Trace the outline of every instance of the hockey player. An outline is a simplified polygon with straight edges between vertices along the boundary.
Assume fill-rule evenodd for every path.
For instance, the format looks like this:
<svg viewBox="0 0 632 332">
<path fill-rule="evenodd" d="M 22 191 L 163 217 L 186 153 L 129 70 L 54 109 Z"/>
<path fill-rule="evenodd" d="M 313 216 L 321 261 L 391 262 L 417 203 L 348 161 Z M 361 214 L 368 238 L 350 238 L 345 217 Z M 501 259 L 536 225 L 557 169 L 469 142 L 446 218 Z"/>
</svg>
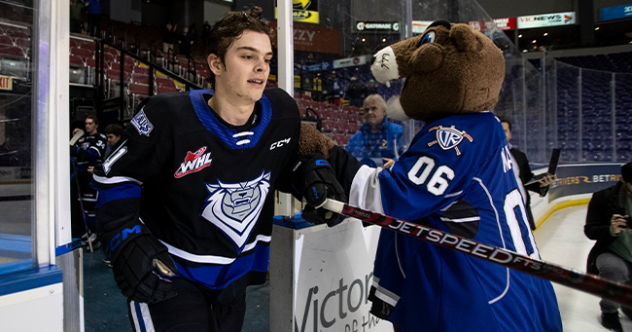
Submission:
<svg viewBox="0 0 632 332">
<path fill-rule="evenodd" d="M 540 258 L 525 212 L 524 200 L 501 123 L 490 111 L 496 105 L 505 73 L 503 55 L 488 37 L 466 25 L 437 21 L 430 25 L 423 35 L 399 42 L 378 52 L 372 67 L 373 74 L 380 82 L 407 77 L 400 96 L 389 101 L 387 111 L 391 117 L 401 120 L 408 118 L 424 121 L 427 125 L 414 137 L 408 150 L 388 169 L 372 168 L 361 164 L 339 147 L 332 148 L 329 160 L 349 194 L 349 204 L 513 251 L 525 256 Z M 440 332 L 563 331 L 555 294 L 550 282 L 398 233 L 382 229 L 374 265 L 373 286 L 369 299 L 373 302 L 371 313 L 392 322 L 397 331 L 411 332 L 426 331 Z M 311 143 L 327 148 L 327 143 Z"/>
<path fill-rule="evenodd" d="M 71 149 L 71 155 L 75 157 L 77 172 L 79 187 L 82 203 L 79 205 L 77 200 L 73 199 L 73 218 L 72 229 L 73 237 L 77 237 L 81 236 L 85 245 L 88 235 L 85 230 L 80 209 L 82 204 L 84 211 L 83 214 L 88 225 L 91 230 L 91 241 L 96 241 L 96 235 L 93 230 L 96 226 L 95 205 L 97 198 L 97 192 L 90 185 L 93 171 L 95 166 L 101 163 L 105 153 L 106 144 L 107 140 L 106 136 L 98 131 L 99 121 L 95 115 L 88 115 L 84 121 L 85 129 L 85 133 Z M 76 128 L 73 131 L 73 137 L 79 129 Z M 75 190 L 76 186 L 72 185 L 73 193 Z M 79 194 L 73 194 L 74 198 Z"/>
<path fill-rule="evenodd" d="M 215 24 L 210 32 L 208 63 L 213 90 L 201 90 L 151 97 L 143 104 L 126 131 L 124 139 L 95 173 L 93 182 L 100 192 L 98 226 L 105 253 L 112 263 L 115 280 L 128 300 L 130 318 L 135 331 L 240 331 L 246 310 L 245 293 L 247 285 L 265 283 L 268 264 L 274 206 L 273 192 L 287 183 L 288 168 L 297 151 L 300 129 L 298 106 L 289 95 L 281 90 L 264 90 L 269 73 L 272 50 L 270 36 L 272 32 L 259 7 L 243 12 L 229 12 Z"/>
</svg>

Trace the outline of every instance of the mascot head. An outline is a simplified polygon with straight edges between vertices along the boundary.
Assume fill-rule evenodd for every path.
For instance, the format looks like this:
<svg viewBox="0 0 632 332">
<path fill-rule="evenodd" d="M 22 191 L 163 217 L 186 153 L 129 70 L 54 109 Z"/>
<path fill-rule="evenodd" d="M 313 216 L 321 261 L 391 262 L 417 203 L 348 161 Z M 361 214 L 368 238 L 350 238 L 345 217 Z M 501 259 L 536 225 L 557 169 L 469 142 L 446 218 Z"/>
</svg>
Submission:
<svg viewBox="0 0 632 332">
<path fill-rule="evenodd" d="M 387 104 L 387 114 L 396 120 L 416 119 L 427 123 L 443 117 L 459 114 L 480 112 L 492 109 L 497 103 L 505 73 L 504 57 L 502 53 L 488 37 L 465 24 L 451 24 L 446 21 L 436 21 L 427 28 L 424 34 L 399 42 L 379 51 L 371 68 L 373 75 L 381 83 L 400 78 L 407 78 L 399 96 L 391 98 Z"/>
</svg>

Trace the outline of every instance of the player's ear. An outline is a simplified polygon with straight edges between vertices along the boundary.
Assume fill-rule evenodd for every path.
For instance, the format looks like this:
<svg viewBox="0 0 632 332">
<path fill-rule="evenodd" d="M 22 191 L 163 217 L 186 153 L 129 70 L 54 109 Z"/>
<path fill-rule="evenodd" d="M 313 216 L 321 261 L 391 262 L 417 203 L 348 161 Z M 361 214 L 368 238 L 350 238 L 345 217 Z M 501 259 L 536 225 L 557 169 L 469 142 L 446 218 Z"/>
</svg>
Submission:
<svg viewBox="0 0 632 332">
<path fill-rule="evenodd" d="M 207 61 L 210 69 L 215 75 L 219 75 L 223 67 L 223 65 L 220 58 L 215 54 L 210 53 L 207 59 Z"/>
</svg>

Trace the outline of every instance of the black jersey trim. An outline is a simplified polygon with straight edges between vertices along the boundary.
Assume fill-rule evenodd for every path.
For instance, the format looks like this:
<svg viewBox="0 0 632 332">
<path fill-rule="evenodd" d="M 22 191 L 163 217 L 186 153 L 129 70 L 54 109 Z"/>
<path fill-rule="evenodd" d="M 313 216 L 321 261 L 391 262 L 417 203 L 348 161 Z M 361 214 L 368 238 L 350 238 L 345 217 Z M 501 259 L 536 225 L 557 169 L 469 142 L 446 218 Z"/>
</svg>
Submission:
<svg viewBox="0 0 632 332">
<path fill-rule="evenodd" d="M 263 133 L 270 121 L 272 116 L 272 109 L 270 101 L 264 93 L 258 102 L 261 104 L 261 121 L 256 125 L 249 129 L 253 134 L 247 138 L 251 141 L 249 143 L 239 145 L 236 143 L 244 139 L 235 136 L 239 131 L 227 127 L 221 123 L 210 110 L 208 104 L 204 98 L 204 94 L 213 95 L 214 90 L 195 90 L 190 92 L 191 101 L 195 112 L 198 118 L 206 129 L 214 135 L 221 139 L 226 145 L 232 149 L 240 149 L 251 148 L 256 146 Z"/>
</svg>

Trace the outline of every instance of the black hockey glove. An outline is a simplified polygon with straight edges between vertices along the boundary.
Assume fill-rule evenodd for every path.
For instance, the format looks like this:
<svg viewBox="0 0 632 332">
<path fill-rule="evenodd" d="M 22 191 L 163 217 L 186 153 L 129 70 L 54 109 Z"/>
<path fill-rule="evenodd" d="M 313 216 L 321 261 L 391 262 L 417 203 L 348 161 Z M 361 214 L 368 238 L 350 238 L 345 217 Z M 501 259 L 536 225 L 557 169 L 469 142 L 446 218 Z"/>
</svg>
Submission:
<svg viewBox="0 0 632 332">
<path fill-rule="evenodd" d="M 115 280 L 123 295 L 137 302 L 156 303 L 168 299 L 177 295 L 170 278 L 175 276 L 177 269 L 169 255 L 165 246 L 159 242 L 155 236 L 151 234 L 147 227 L 139 222 L 137 216 L 128 216 L 108 223 L 100 230 L 102 245 L 105 254 L 111 262 Z"/>
<path fill-rule="evenodd" d="M 304 210 L 302 215 L 304 219 L 315 224 L 327 223 L 330 228 L 340 223 L 346 217 L 320 208 L 325 203 L 326 197 L 345 202 L 347 200 L 342 187 L 337 180 L 333 170 L 325 158 L 319 154 L 312 154 L 299 157 L 292 170 L 291 181 L 298 195 L 305 199 L 308 205 Z"/>
</svg>

